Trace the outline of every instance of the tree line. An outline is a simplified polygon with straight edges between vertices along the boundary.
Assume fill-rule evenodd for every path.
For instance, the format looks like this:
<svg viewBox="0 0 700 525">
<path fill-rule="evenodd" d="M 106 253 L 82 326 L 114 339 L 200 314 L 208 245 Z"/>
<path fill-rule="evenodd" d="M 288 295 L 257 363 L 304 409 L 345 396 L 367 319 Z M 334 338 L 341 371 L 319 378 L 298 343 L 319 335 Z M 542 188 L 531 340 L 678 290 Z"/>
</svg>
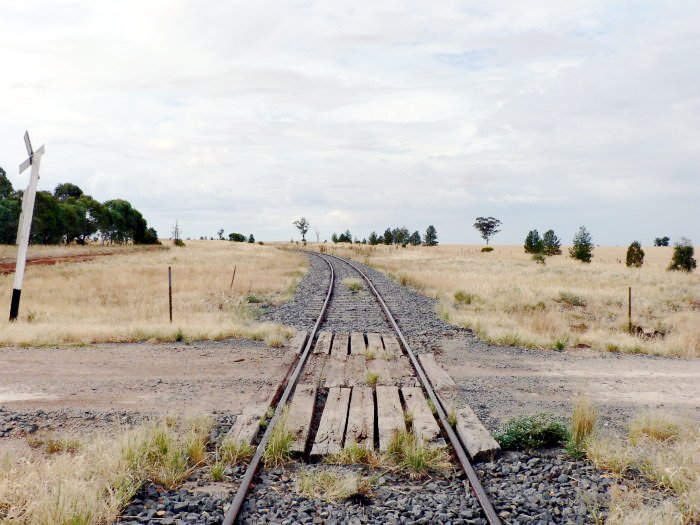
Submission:
<svg viewBox="0 0 700 525">
<path fill-rule="evenodd" d="M 349 229 L 340 234 L 333 233 L 331 237 L 332 242 L 337 243 L 353 243 L 375 245 L 399 245 L 404 247 L 408 245 L 415 246 L 423 245 L 430 246 L 436 246 L 438 242 L 437 232 L 434 226 L 429 225 L 422 237 L 418 230 L 411 232 L 406 226 L 390 228 L 387 228 L 382 235 L 373 230 L 368 237 L 360 240 L 353 236 Z"/>
<path fill-rule="evenodd" d="M 53 193 L 46 191 L 37 191 L 30 236 L 30 242 L 34 244 L 50 244 L 71 243 L 84 244 L 89 240 L 100 240 L 104 242 L 120 244 L 131 242 L 135 244 L 159 244 L 157 231 L 148 225 L 142 214 L 124 199 L 113 199 L 101 203 L 83 192 L 78 186 L 71 183 L 58 184 Z M 14 190 L 4 170 L 0 167 L 0 244 L 14 244 L 16 240 L 23 195 L 23 190 Z"/>
</svg>

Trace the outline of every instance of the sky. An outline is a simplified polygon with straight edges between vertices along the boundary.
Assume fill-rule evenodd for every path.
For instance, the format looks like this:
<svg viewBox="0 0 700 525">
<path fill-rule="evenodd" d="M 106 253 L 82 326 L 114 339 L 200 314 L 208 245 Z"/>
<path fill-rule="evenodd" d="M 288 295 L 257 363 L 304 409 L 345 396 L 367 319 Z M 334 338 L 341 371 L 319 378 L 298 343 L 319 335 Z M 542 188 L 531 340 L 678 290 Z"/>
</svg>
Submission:
<svg viewBox="0 0 700 525">
<path fill-rule="evenodd" d="M 684 1 L 410 1 L 130 1 L 0 0 L 0 163 L 16 188 L 26 188 L 29 172 L 17 173 L 26 154 L 21 136 L 28 129 L 35 146 L 45 145 L 39 189 L 51 191 L 60 182 L 72 182 L 100 201 L 121 197 L 131 202 L 162 237 L 169 237 L 177 219 L 183 237 L 216 236 L 216 231 L 253 233 L 258 241 L 299 239 L 292 222 L 303 215 L 312 222 L 308 238 L 324 240 L 349 228 L 357 238 L 398 225 L 421 231 L 434 224 L 441 243 L 483 243 L 472 224 L 478 215 L 500 218 L 503 227 L 491 244 L 521 244 L 530 229 L 554 230 L 566 245 L 584 224 L 596 244 L 624 246 L 637 239 L 647 246 L 659 235 L 700 241 L 700 1 Z"/>
</svg>

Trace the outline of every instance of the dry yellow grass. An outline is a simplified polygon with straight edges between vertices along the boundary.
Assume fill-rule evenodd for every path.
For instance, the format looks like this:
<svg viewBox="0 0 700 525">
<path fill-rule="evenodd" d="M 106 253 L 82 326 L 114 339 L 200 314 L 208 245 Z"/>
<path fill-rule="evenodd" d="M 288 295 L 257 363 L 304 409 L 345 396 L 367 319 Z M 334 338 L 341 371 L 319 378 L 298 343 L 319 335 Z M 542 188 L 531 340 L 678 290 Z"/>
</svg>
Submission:
<svg viewBox="0 0 700 525">
<path fill-rule="evenodd" d="M 535 348 L 561 348 L 582 345 L 603 350 L 691 357 L 700 357 L 700 273 L 669 272 L 665 270 L 671 258 L 672 248 L 645 247 L 646 257 L 643 268 L 627 268 L 624 263 L 626 251 L 625 247 L 596 247 L 592 264 L 583 264 L 564 255 L 547 258 L 545 265 L 536 264 L 521 246 L 496 246 L 492 253 L 481 253 L 481 246 L 451 246 L 398 248 L 382 246 L 333 245 L 325 247 L 329 253 L 352 257 L 385 272 L 401 283 L 439 300 L 439 314 L 451 323 L 473 329 L 483 339 L 498 344 L 510 344 Z M 649 338 L 628 333 L 627 306 L 628 286 L 632 286 L 633 322 L 649 333 L 660 332 L 666 335 Z"/>
<path fill-rule="evenodd" d="M 166 422 L 148 424 L 132 430 L 119 432 L 116 437 L 90 436 L 72 453 L 61 452 L 48 455 L 37 451 L 19 457 L 11 453 L 0 458 L 0 523 L 33 524 L 97 525 L 112 522 L 145 482 L 150 481 L 172 488 L 180 485 L 193 469 L 204 463 L 206 458 L 199 452 L 206 444 L 211 422 L 206 416 L 171 426 Z"/>
<path fill-rule="evenodd" d="M 640 414 L 630 424 L 629 441 L 602 437 L 594 438 L 589 444 L 586 452 L 597 468 L 609 470 L 621 475 L 633 469 L 662 489 L 669 491 L 670 497 L 657 501 L 648 500 L 636 491 L 612 491 L 608 523 L 681 523 L 697 523 L 700 518 L 700 429 L 696 420 L 670 417 L 666 414 Z"/>
<path fill-rule="evenodd" d="M 117 254 L 80 263 L 63 262 L 53 266 L 28 266 L 24 282 L 19 321 L 10 324 L 5 315 L 0 318 L 0 345 L 25 345 L 72 344 L 147 340 L 200 339 L 242 336 L 266 340 L 271 344 L 278 344 L 290 331 L 279 326 L 254 323 L 255 304 L 262 300 L 281 301 L 289 297 L 306 268 L 306 259 L 298 254 L 261 245 L 223 241 L 188 241 L 182 249 L 168 244 L 164 250 L 140 251 L 137 246 L 116 248 Z M 32 247 L 29 256 L 37 254 L 48 256 L 93 253 L 101 253 L 102 247 Z M 14 274 L 0 276 L 0 305 L 9 306 Z M 173 324 L 168 321 L 168 265 L 173 268 Z M 229 290 L 234 267 L 237 267 L 233 288 Z M 3 252 L 16 253 L 14 247 L 2 247 Z"/>
</svg>

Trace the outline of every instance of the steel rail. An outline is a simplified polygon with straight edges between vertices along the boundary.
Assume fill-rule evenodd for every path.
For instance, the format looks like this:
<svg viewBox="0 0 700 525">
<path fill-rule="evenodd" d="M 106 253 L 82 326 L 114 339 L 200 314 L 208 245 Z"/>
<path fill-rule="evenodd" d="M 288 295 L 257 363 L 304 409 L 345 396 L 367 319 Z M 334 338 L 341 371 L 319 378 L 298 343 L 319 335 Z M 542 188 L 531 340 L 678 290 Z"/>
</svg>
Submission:
<svg viewBox="0 0 700 525">
<path fill-rule="evenodd" d="M 303 352 L 298 361 L 293 373 L 284 379 L 287 383 L 283 393 L 276 406 L 273 416 L 269 422 L 255 453 L 248 466 L 240 485 L 221 525 L 233 525 L 240 512 L 253 479 L 260 465 L 264 452 L 277 422 L 295 386 L 301 371 L 305 365 L 316 334 L 325 314 L 333 290 L 335 274 L 332 264 L 324 259 L 330 270 L 330 281 L 325 300 L 317 320 L 309 336 Z"/>
<path fill-rule="evenodd" d="M 381 306 L 387 319 L 398 336 L 419 377 L 422 384 L 438 413 L 439 419 L 444 431 L 447 435 L 474 492 L 485 514 L 488 521 L 491 525 L 500 525 L 501 521 L 470 462 L 463 444 L 448 421 L 448 417 L 438 397 L 432 387 L 422 367 L 404 336 L 386 303 L 368 276 L 352 262 L 343 258 L 329 254 L 324 254 L 346 263 L 359 273 L 368 285 Z"/>
</svg>

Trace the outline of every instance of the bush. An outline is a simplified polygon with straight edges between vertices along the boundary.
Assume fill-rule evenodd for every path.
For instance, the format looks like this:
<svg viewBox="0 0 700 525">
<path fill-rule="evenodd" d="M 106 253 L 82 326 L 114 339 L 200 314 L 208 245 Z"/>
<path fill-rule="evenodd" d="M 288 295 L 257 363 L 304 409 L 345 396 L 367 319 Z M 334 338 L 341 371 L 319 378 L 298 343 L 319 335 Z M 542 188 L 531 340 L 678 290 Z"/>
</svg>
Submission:
<svg viewBox="0 0 700 525">
<path fill-rule="evenodd" d="M 668 268 L 668 270 L 675 271 L 681 271 L 692 272 L 692 270 L 696 268 L 697 264 L 694 258 L 694 249 L 690 240 L 686 238 L 682 238 L 674 244 L 674 251 L 671 263 Z"/>
<path fill-rule="evenodd" d="M 486 246 L 481 249 L 481 252 L 489 253 L 494 251 L 494 248 L 490 246 Z"/>
<path fill-rule="evenodd" d="M 173 240 L 173 244 L 176 246 L 180 247 L 184 247 L 185 245 L 184 241 L 181 241 L 183 240 L 178 238 Z"/>
<path fill-rule="evenodd" d="M 574 237 L 572 246 L 569 250 L 570 257 L 589 264 L 591 261 L 593 249 L 593 244 L 589 233 L 583 225 Z"/>
<path fill-rule="evenodd" d="M 565 425 L 550 414 L 541 413 L 530 416 L 523 416 L 512 419 L 499 431 L 495 433 L 495 439 L 503 449 L 508 450 L 524 449 L 528 450 L 558 445 L 566 441 L 568 433 Z"/>
<path fill-rule="evenodd" d="M 633 241 L 628 248 L 626 256 L 626 267 L 640 267 L 643 265 L 644 259 L 645 254 L 642 248 L 640 243 L 637 241 Z"/>
</svg>

